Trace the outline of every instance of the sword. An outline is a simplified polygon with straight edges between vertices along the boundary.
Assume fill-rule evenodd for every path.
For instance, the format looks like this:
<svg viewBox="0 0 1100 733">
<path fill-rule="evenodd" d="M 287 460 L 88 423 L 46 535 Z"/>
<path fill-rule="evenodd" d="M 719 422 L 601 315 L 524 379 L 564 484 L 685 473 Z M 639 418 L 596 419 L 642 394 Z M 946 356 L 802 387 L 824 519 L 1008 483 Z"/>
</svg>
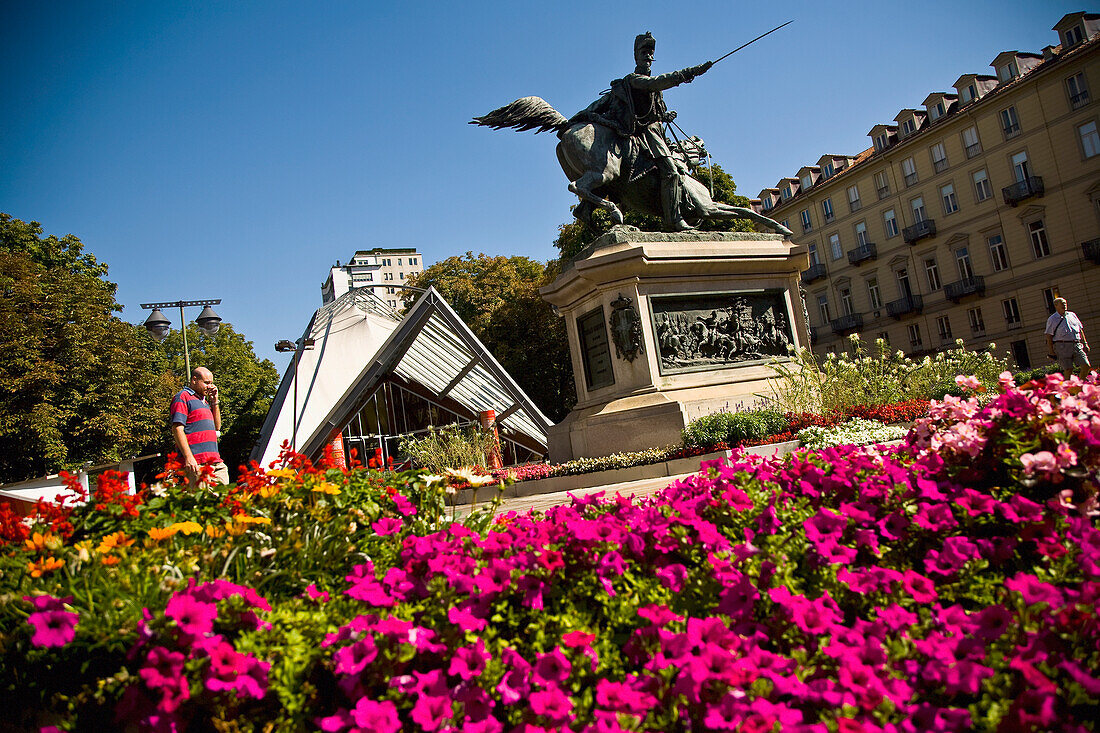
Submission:
<svg viewBox="0 0 1100 733">
<path fill-rule="evenodd" d="M 717 63 L 740 50 L 770 34 L 788 25 L 794 21 L 792 20 L 776 27 L 727 53 L 712 63 L 712 65 Z"/>
</svg>

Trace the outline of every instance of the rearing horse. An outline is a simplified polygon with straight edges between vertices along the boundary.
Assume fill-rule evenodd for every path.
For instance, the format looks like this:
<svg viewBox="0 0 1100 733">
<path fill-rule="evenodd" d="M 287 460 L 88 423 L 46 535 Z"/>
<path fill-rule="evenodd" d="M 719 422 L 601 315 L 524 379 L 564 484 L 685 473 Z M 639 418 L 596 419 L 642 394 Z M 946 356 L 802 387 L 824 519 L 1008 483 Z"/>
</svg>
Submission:
<svg viewBox="0 0 1100 733">
<path fill-rule="evenodd" d="M 604 208 L 618 225 L 625 221 L 618 204 L 629 210 L 661 217 L 659 177 L 652 172 L 634 178 L 624 176 L 625 147 L 631 142 L 604 125 L 588 122 L 571 122 L 541 98 L 532 96 L 520 99 L 480 117 L 476 117 L 469 123 L 499 129 L 512 128 L 517 131 L 556 132 L 560 141 L 555 149 L 559 162 L 570 182 L 568 189 L 580 198 L 580 204 L 574 210 L 575 217 L 591 225 L 591 215 L 596 207 Z M 777 222 L 750 209 L 713 201 L 705 184 L 690 176 L 684 176 L 682 211 L 685 221 L 693 227 L 708 219 L 747 219 L 788 237 L 792 232 Z M 689 144 L 672 145 L 673 151 L 692 164 L 697 163 L 705 156 L 701 141 L 693 137 Z"/>
</svg>

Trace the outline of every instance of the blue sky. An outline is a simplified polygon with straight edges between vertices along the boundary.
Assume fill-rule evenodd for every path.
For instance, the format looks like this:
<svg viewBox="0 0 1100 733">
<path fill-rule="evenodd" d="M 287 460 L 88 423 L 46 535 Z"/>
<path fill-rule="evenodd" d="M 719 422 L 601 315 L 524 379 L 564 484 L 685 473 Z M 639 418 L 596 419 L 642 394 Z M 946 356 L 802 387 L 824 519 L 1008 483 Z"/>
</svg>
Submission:
<svg viewBox="0 0 1100 733">
<path fill-rule="evenodd" d="M 1001 50 L 1037 51 L 1058 41 L 1051 28 L 1065 13 L 1096 8 L 1058 1 L 984 0 L 907 3 L 820 0 L 779 3 L 685 2 L 428 3 L 330 2 L 13 2 L 0 6 L 0 91 L 6 104 L 0 119 L 0 211 L 41 223 L 48 234 L 76 234 L 109 268 L 128 321 L 144 321 L 140 302 L 221 297 L 220 312 L 282 369 L 289 358 L 272 350 L 275 340 L 299 336 L 320 300 L 320 286 L 329 266 L 363 247 L 416 246 L 428 263 L 467 251 L 551 259 L 553 239 L 575 200 L 554 157 L 554 137 L 477 128 L 466 121 L 523 96 L 540 95 L 567 116 L 589 104 L 610 81 L 631 71 L 633 37 L 649 29 L 657 37 L 655 72 L 670 71 L 712 59 L 788 19 L 795 23 L 727 59 L 694 82 L 665 93 L 683 128 L 705 139 L 712 153 L 749 197 L 826 153 L 855 153 L 868 146 L 867 131 L 968 73 L 992 73 L 988 64 Z"/>
</svg>

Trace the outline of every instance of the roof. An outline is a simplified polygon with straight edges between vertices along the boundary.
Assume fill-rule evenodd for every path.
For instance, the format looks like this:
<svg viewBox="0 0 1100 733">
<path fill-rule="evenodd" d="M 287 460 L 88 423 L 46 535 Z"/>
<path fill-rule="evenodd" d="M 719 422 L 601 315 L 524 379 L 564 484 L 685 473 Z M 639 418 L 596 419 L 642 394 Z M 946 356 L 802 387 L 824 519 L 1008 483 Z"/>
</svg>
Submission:
<svg viewBox="0 0 1100 733">
<path fill-rule="evenodd" d="M 432 394 L 454 400 L 475 414 L 487 410 L 496 410 L 498 427 L 524 435 L 545 449 L 550 421 L 535 405 L 434 288 L 428 288 L 401 319 L 372 293 L 352 299 L 359 291 L 351 291 L 318 311 L 305 334 L 316 339 L 315 349 L 302 352 L 298 366 L 299 412 L 297 439 L 299 452 L 311 457 L 320 454 L 334 429 L 342 429 L 388 376 L 394 375 L 428 389 Z M 293 363 L 284 376 L 253 455 L 264 465 L 277 457 L 282 441 L 291 437 L 294 409 L 286 400 L 293 386 Z"/>
</svg>

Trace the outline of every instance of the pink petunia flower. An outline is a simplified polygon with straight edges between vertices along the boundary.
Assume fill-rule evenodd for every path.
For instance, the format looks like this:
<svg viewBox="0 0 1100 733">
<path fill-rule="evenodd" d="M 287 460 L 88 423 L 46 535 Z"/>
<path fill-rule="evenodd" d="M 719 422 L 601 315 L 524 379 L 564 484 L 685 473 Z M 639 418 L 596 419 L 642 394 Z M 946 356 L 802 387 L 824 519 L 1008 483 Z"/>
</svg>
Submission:
<svg viewBox="0 0 1100 733">
<path fill-rule="evenodd" d="M 175 621 L 178 628 L 186 634 L 193 636 L 199 636 L 212 630 L 214 621 L 218 614 L 216 605 L 211 602 L 200 602 L 187 592 L 175 593 L 166 606 L 165 616 Z"/>
<path fill-rule="evenodd" d="M 551 652 L 539 654 L 533 669 L 532 677 L 534 681 L 545 687 L 552 687 L 556 685 L 563 684 L 567 681 L 572 671 L 572 665 L 559 648 Z"/>
<path fill-rule="evenodd" d="M 182 674 L 185 660 L 184 654 L 161 647 L 155 647 L 146 654 L 146 665 L 139 670 L 139 675 L 148 687 L 152 688 L 167 687 L 176 682 Z"/>
<path fill-rule="evenodd" d="M 475 645 L 460 647 L 452 657 L 448 671 L 449 675 L 457 676 L 463 680 L 473 679 L 481 675 L 490 656 L 486 651 L 483 640 L 479 638 Z"/>
<path fill-rule="evenodd" d="M 370 524 L 377 535 L 384 536 L 395 534 L 401 530 L 403 526 L 403 522 L 400 518 L 384 517 Z"/>
<path fill-rule="evenodd" d="M 30 614 L 26 621 L 35 629 L 30 642 L 37 647 L 63 647 L 73 640 L 79 616 L 75 613 L 61 610 L 47 610 Z"/>
<path fill-rule="evenodd" d="M 440 728 L 452 715 L 452 704 L 450 696 L 422 694 L 418 698 L 412 710 L 411 719 L 426 731 L 434 731 Z"/>
<path fill-rule="evenodd" d="M 397 733 L 402 728 L 395 704 L 391 701 L 387 700 L 380 702 L 362 696 L 350 713 L 351 718 L 360 729 L 374 733 Z"/>
<path fill-rule="evenodd" d="M 571 699 L 559 687 L 551 687 L 545 690 L 533 692 L 528 699 L 532 710 L 535 714 L 546 718 L 555 723 L 564 723 L 570 719 L 573 706 Z"/>
</svg>

